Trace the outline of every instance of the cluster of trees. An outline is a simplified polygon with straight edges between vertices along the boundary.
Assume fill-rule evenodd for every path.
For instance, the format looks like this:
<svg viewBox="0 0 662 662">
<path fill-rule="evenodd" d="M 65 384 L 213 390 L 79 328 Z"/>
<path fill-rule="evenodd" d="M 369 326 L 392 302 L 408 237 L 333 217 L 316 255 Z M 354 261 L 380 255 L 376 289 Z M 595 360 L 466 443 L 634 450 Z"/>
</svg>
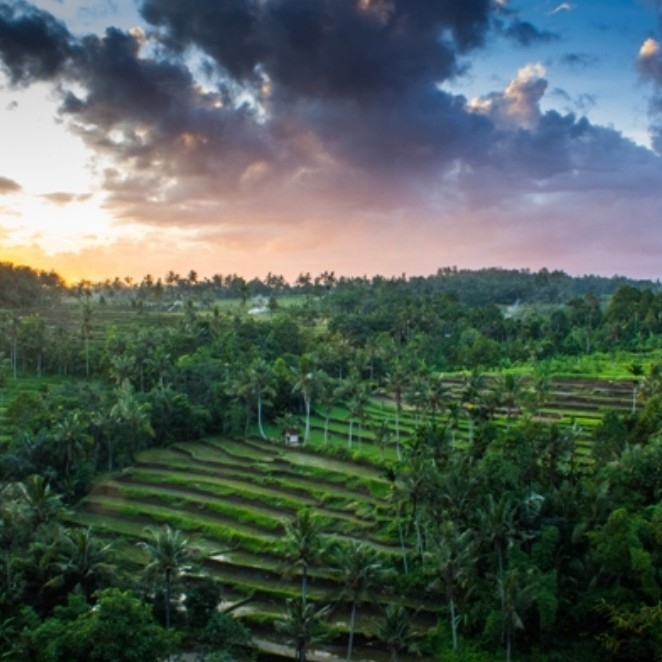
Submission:
<svg viewBox="0 0 662 662">
<path fill-rule="evenodd" d="M 299 293 L 321 297 L 332 291 L 378 290 L 385 287 L 411 291 L 415 296 L 447 294 L 472 307 L 491 304 L 508 305 L 516 303 L 559 303 L 591 293 L 599 298 L 613 294 L 619 288 L 627 285 L 642 289 L 659 289 L 659 282 L 644 280 L 635 281 L 622 276 L 605 277 L 594 275 L 575 277 L 558 270 L 550 271 L 544 268 L 539 271 L 493 268 L 471 270 L 448 267 L 441 268 L 433 275 L 408 277 L 404 274 L 398 277 L 348 277 L 325 271 L 313 276 L 309 272 L 301 273 L 291 284 L 281 275 L 270 272 L 263 278 L 255 277 L 247 279 L 235 273 L 201 277 L 194 269 L 183 275 L 171 270 L 163 278 L 146 274 L 140 281 L 128 276 L 96 282 L 84 279 L 68 286 L 58 274 L 0 262 L 0 305 L 15 308 L 23 308 L 68 296 L 91 298 L 130 298 L 159 301 L 192 296 L 199 300 L 226 298 L 245 300 L 254 296 L 277 297 Z"/>
<path fill-rule="evenodd" d="M 559 272 L 443 271 L 430 278 L 344 279 L 327 272 L 312 280 L 304 274 L 293 287 L 271 275 L 265 293 L 276 298 L 294 290 L 303 294 L 294 305 L 275 306 L 260 320 L 240 307 L 209 306 L 196 295 L 228 288 L 240 301 L 259 289 L 238 278 L 199 281 L 196 274 L 169 277 L 161 284 L 186 300 L 182 311 L 165 315 L 145 307 L 116 318 L 110 297 L 95 296 L 110 288 L 152 298 L 159 281 L 80 285 L 77 299 L 57 276 L 8 267 L 0 270 L 0 295 L 7 306 L 0 321 L 0 396 L 3 400 L 0 511 L 3 589 L 0 601 L 0 636 L 6 651 L 22 646 L 14 659 L 96 659 L 85 646 L 99 637 L 107 609 L 127 612 L 160 656 L 174 647 L 169 609 L 172 571 L 163 570 L 158 591 L 146 580 L 141 587 L 114 575 L 109 552 L 90 532 L 63 527 L 56 514 L 85 494 L 96 474 L 129 465 L 137 450 L 197 438 L 211 432 L 273 434 L 294 414 L 302 421 L 304 441 L 310 438 L 313 415 L 321 422 L 326 445 L 332 408 L 340 404 L 348 413 L 348 452 L 354 452 L 369 438 L 384 449 L 393 446 L 397 460 L 388 469 L 392 482 L 393 514 L 391 536 L 402 543 L 403 555 L 397 563 L 377 557 L 366 545 L 341 546 L 345 561 L 332 560 L 351 606 L 350 632 L 359 606 L 386 571 L 404 595 L 436 601 L 448 618 L 437 645 L 459 650 L 470 639 L 490 650 L 558 651 L 558 657 L 600 655 L 622 660 L 650 660 L 660 656 L 660 530 L 662 395 L 658 370 L 632 365 L 638 405 L 625 413 L 608 412 L 594 434 L 592 464 L 576 465 L 577 429 L 562 429 L 535 419 L 550 387 L 544 361 L 557 355 L 580 355 L 603 349 L 649 350 L 659 348 L 662 325 L 662 292 L 616 279 L 573 279 Z M 327 555 L 316 548 L 320 530 L 300 544 L 318 551 L 283 551 L 302 571 L 302 593 L 282 627 L 294 637 L 300 660 L 328 610 L 307 600 L 308 564 Z M 395 657 L 414 643 L 408 610 L 394 595 L 379 598 L 386 604 L 383 636 Z M 2 291 L 7 274 L 38 285 L 28 308 Z M 377 393 L 388 398 L 394 407 L 393 423 L 369 420 L 368 403 Z M 202 634 L 210 619 L 192 615 L 184 610 L 195 639 L 208 643 L 235 622 L 214 623 L 216 635 Z M 533 361 L 527 380 L 503 372 L 487 380 L 482 371 Z M 405 407 L 418 418 L 417 432 L 406 435 L 399 422 Z M 27 374 L 37 377 L 38 388 L 15 390 L 12 385 Z M 440 372 L 464 369 L 464 376 L 451 384 Z M 545 307 L 515 306 L 517 299 L 552 304 Z M 181 590 L 188 597 L 198 585 L 217 597 L 203 581 Z M 317 528 L 315 515 L 308 513 L 299 524 Z M 111 659 L 157 659 L 137 650 L 134 657 Z M 468 430 L 461 445 L 455 443 L 460 427 Z"/>
<path fill-rule="evenodd" d="M 17 266 L 10 263 L 0 262 L 0 307 L 19 308 L 24 308 L 37 305 L 45 305 L 58 300 L 65 287 L 65 281 L 54 271 L 48 271 L 35 270 L 26 266 Z"/>
<path fill-rule="evenodd" d="M 351 658 L 356 609 L 365 602 L 382 605 L 380 637 L 395 659 L 412 650 L 479 660 L 475 647 L 487 651 L 485 658 L 523 656 L 527 659 L 597 659 L 643 661 L 662 657 L 662 552 L 660 547 L 662 480 L 659 470 L 662 452 L 662 375 L 654 367 L 640 385 L 644 396 L 638 413 L 607 413 L 593 434 L 592 461 L 577 462 L 578 428 L 546 424 L 530 414 L 498 423 L 489 404 L 506 384 L 479 385 L 476 375 L 466 380 L 464 395 L 474 406 L 475 426 L 466 444 L 455 444 L 452 403 L 428 407 L 424 422 L 402 440 L 400 458 L 390 466 L 392 520 L 390 536 L 400 541 L 401 558 L 376 552 L 370 545 L 355 542 L 347 544 L 324 532 L 321 516 L 303 510 L 288 527 L 284 555 L 301 571 L 301 599 L 291 605 L 299 655 L 325 632 L 323 625 L 334 604 L 312 604 L 308 598 L 311 567 L 322 567 L 322 576 L 337 576 L 344 599 L 350 604 L 347 660 Z M 415 632 L 415 612 L 428 608 L 444 614 L 434 635 Z"/>
<path fill-rule="evenodd" d="M 195 570 L 195 551 L 181 534 L 167 526 L 149 529 L 140 565 L 121 563 L 119 544 L 102 540 L 89 528 L 76 528 L 64 525 L 65 504 L 43 476 L 34 474 L 21 481 L 6 483 L 0 493 L 0 514 L 2 525 L 0 532 L 0 649 L 3 659 L 40 662 L 160 662 L 176 651 L 185 650 L 196 651 L 200 661 L 243 660 L 252 658 L 249 632 L 228 614 L 217 611 L 222 589 L 217 582 Z"/>
</svg>

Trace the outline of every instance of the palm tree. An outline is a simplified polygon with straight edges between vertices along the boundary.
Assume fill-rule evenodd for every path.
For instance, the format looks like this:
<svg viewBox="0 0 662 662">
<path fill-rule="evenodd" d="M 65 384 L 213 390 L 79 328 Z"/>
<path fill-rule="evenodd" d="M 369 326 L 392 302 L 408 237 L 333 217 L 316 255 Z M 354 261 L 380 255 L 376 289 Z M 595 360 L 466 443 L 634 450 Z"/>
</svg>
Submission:
<svg viewBox="0 0 662 662">
<path fill-rule="evenodd" d="M 518 568 L 512 568 L 504 576 L 497 578 L 497 595 L 501 604 L 503 621 L 502 632 L 506 646 L 506 662 L 511 662 L 512 642 L 517 630 L 524 630 L 523 615 L 533 604 L 536 600 L 538 588 L 538 583 L 531 569 L 525 572 Z"/>
<path fill-rule="evenodd" d="M 85 357 L 86 373 L 86 377 L 89 377 L 90 371 L 90 342 L 92 331 L 92 318 L 93 308 L 89 301 L 87 301 L 82 305 L 81 333 L 84 343 Z"/>
<path fill-rule="evenodd" d="M 64 511 L 61 496 L 53 491 L 46 479 L 42 475 L 34 474 L 27 477 L 22 481 L 11 485 L 14 487 L 10 490 L 15 496 L 31 526 L 35 528 L 53 521 Z"/>
<path fill-rule="evenodd" d="M 124 381 L 117 391 L 117 400 L 111 409 L 110 415 L 121 432 L 126 443 L 129 457 L 133 456 L 134 452 L 140 448 L 147 439 L 154 436 L 154 431 L 151 425 L 150 416 L 150 406 L 146 403 L 139 403 L 135 396 L 130 382 Z M 110 459 L 108 464 L 113 465 Z"/>
<path fill-rule="evenodd" d="M 319 519 L 310 508 L 303 508 L 296 513 L 293 520 L 285 522 L 284 553 L 286 559 L 289 563 L 291 568 L 301 568 L 301 599 L 303 603 L 307 602 L 308 592 L 308 571 L 311 565 L 319 560 L 323 550 L 322 527 Z"/>
<path fill-rule="evenodd" d="M 402 404 L 404 395 L 408 382 L 408 378 L 403 365 L 398 362 L 395 366 L 393 372 L 387 373 L 385 381 L 387 391 L 391 396 L 395 404 L 395 434 L 396 438 L 398 459 L 400 458 L 400 418 L 402 411 Z"/>
<path fill-rule="evenodd" d="M 136 367 L 135 357 L 126 352 L 114 355 L 110 359 L 110 374 L 112 379 L 117 386 L 121 386 L 126 381 L 130 381 L 135 371 Z"/>
<path fill-rule="evenodd" d="M 104 438 L 107 451 L 107 469 L 110 473 L 113 469 L 113 428 L 116 422 L 116 416 L 108 409 L 100 409 L 92 414 L 91 419 L 91 423 L 93 427 L 96 444 L 95 454 L 98 458 L 100 448 L 104 443 Z"/>
<path fill-rule="evenodd" d="M 488 494 L 486 505 L 479 513 L 479 523 L 480 533 L 484 540 L 492 545 L 496 556 L 497 568 L 497 576 L 502 577 L 504 572 L 505 556 L 506 551 L 517 535 L 516 518 L 516 504 L 506 495 L 502 495 L 497 501 L 492 494 Z"/>
<path fill-rule="evenodd" d="M 152 526 L 146 530 L 153 539 L 149 542 L 139 542 L 139 546 L 144 549 L 148 556 L 148 562 L 144 570 L 146 577 L 150 580 L 162 578 L 165 584 L 165 627 L 169 630 L 171 619 L 171 591 L 173 583 L 185 568 L 190 556 L 189 541 L 180 531 L 172 529 L 168 524 L 158 528 Z"/>
<path fill-rule="evenodd" d="M 348 544 L 337 546 L 332 561 L 341 585 L 339 600 L 349 600 L 351 606 L 350 610 L 349 633 L 346 661 L 350 662 L 352 656 L 356 621 L 359 605 L 371 596 L 383 576 L 383 568 L 374 550 L 365 544 L 352 539 Z"/>
<path fill-rule="evenodd" d="M 57 573 L 49 583 L 54 586 L 63 584 L 78 585 L 83 589 L 88 600 L 99 586 L 100 581 L 112 579 L 116 573 L 116 567 L 113 562 L 113 549 L 111 544 L 105 544 L 95 537 L 91 528 L 61 528 L 54 542 L 55 552 L 53 567 Z"/>
<path fill-rule="evenodd" d="M 418 653 L 417 641 L 419 637 L 413 630 L 407 609 L 403 605 L 393 604 L 389 604 L 386 608 L 383 619 L 377 632 L 377 636 L 380 640 L 387 648 L 390 654 L 390 658 L 391 662 L 398 662 L 400 652 L 413 653 Z"/>
<path fill-rule="evenodd" d="M 449 395 L 449 389 L 445 382 L 444 374 L 438 373 L 434 373 L 426 378 L 423 383 L 423 403 L 427 411 L 431 416 L 433 425 L 436 425 L 436 415 L 441 412 L 446 408 Z"/>
<path fill-rule="evenodd" d="M 434 551 L 431 555 L 431 560 L 435 574 L 434 580 L 429 584 L 428 589 L 440 588 L 445 596 L 449 611 L 453 650 L 458 651 L 458 637 L 457 628 L 459 619 L 456 614 L 457 602 L 461 592 L 467 587 L 470 575 L 478 559 L 477 547 L 473 532 L 469 529 L 461 531 L 454 522 L 447 520 L 442 525 L 439 531 Z"/>
<path fill-rule="evenodd" d="M 265 402 L 265 398 L 275 395 L 275 391 L 271 385 L 271 380 L 273 375 L 270 365 L 262 358 L 256 358 L 251 363 L 245 375 L 243 382 L 237 389 L 237 393 L 245 398 L 248 402 L 255 401 L 257 410 L 258 429 L 262 438 L 266 440 L 267 436 L 263 427 L 263 406 Z"/>
<path fill-rule="evenodd" d="M 7 596 L 11 591 L 16 589 L 16 583 L 13 578 L 13 571 L 17 552 L 25 548 L 33 532 L 33 526 L 27 519 L 27 512 L 18 499 L 17 483 L 7 485 L 0 493 L 0 552 L 4 569 L 4 585 L 3 590 Z"/>
<path fill-rule="evenodd" d="M 509 424 L 513 414 L 518 412 L 523 392 L 523 383 L 521 377 L 512 373 L 504 373 L 499 374 L 492 389 L 496 392 L 499 405 L 506 408 L 506 419 Z"/>
<path fill-rule="evenodd" d="M 543 368 L 538 368 L 534 374 L 527 393 L 528 406 L 530 414 L 536 414 L 545 404 L 549 398 L 551 390 L 551 381 L 547 369 Z"/>
<path fill-rule="evenodd" d="M 287 600 L 287 611 L 284 619 L 276 621 L 276 628 L 285 634 L 295 645 L 295 661 L 300 662 L 306 662 L 306 655 L 311 643 L 323 639 L 327 631 L 325 621 L 330 611 L 330 606 L 324 606 L 319 608 L 313 603 L 297 600 Z"/>
<path fill-rule="evenodd" d="M 92 442 L 92 438 L 87 431 L 87 424 L 83 417 L 83 413 L 79 410 L 71 410 L 65 415 L 64 419 L 55 425 L 54 432 L 54 438 L 62 447 L 65 457 L 65 475 L 69 476 L 72 464 L 85 453 L 85 446 L 90 446 Z"/>
<path fill-rule="evenodd" d="M 416 538 L 416 551 L 419 556 L 423 553 L 422 521 L 423 509 L 431 492 L 435 478 L 432 468 L 424 456 L 420 454 L 416 454 L 409 457 L 407 465 L 404 470 L 397 474 L 394 489 L 394 495 L 396 502 L 402 506 L 406 506 L 409 511 L 409 519 L 413 525 Z"/>
<path fill-rule="evenodd" d="M 362 432 L 366 417 L 366 406 L 368 405 L 371 393 L 370 384 L 362 382 L 357 382 L 356 386 L 348 403 L 349 408 L 350 426 L 350 440 L 349 444 L 351 449 L 351 436 L 352 424 L 355 418 L 358 423 L 358 428 L 357 437 L 360 450 L 361 446 Z"/>
<path fill-rule="evenodd" d="M 17 378 L 18 364 L 18 343 L 21 327 L 21 321 L 19 317 L 13 314 L 9 324 L 8 334 L 11 345 L 11 349 L 10 356 L 12 368 L 12 372 L 14 380 Z"/>
<path fill-rule="evenodd" d="M 373 422 L 372 426 L 374 433 L 375 440 L 380 450 L 381 460 L 383 463 L 385 456 L 385 449 L 394 439 L 392 430 L 386 419 L 382 418 L 377 422 Z"/>
<path fill-rule="evenodd" d="M 6 387 L 11 366 L 11 360 L 4 355 L 4 352 L 0 352 L 0 409 L 4 409 L 3 397 L 4 393 L 4 388 Z"/>
<path fill-rule="evenodd" d="M 463 384 L 463 389 L 461 395 L 461 401 L 468 416 L 469 428 L 469 442 L 473 443 L 474 418 L 481 409 L 486 387 L 485 375 L 477 369 L 475 367 L 469 374 L 464 377 Z"/>
<path fill-rule="evenodd" d="M 415 424 L 419 424 L 423 411 L 427 403 L 426 397 L 427 383 L 426 379 L 420 371 L 416 371 L 410 376 L 404 396 L 407 404 L 412 407 L 415 413 Z"/>
<path fill-rule="evenodd" d="M 336 385 L 333 379 L 325 373 L 323 373 L 323 377 L 320 382 L 320 391 L 319 396 L 320 404 L 323 409 L 325 418 L 324 427 L 324 447 L 328 446 L 329 426 L 329 422 L 332 410 L 337 398 L 336 393 Z"/>
<path fill-rule="evenodd" d="M 165 352 L 164 348 L 159 346 L 155 350 L 151 356 L 147 358 L 146 363 L 148 368 L 153 374 L 156 377 L 159 389 L 163 389 L 165 385 L 165 379 L 169 372 L 172 370 L 173 364 L 171 355 Z"/>
<path fill-rule="evenodd" d="M 304 443 L 308 443 L 310 436 L 311 405 L 313 396 L 318 389 L 324 377 L 324 373 L 320 370 L 316 370 L 311 364 L 310 356 L 302 356 L 299 360 L 296 367 L 292 369 L 294 379 L 294 383 L 292 389 L 293 393 L 301 393 L 304 402 L 305 412 L 305 422 Z"/>
</svg>

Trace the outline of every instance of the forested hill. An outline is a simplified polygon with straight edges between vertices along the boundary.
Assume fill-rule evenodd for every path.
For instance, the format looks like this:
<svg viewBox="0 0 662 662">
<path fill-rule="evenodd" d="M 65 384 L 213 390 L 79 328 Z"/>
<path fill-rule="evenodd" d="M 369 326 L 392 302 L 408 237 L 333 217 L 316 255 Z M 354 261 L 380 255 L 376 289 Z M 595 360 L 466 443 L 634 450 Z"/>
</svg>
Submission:
<svg viewBox="0 0 662 662">
<path fill-rule="evenodd" d="M 52 271 L 47 272 L 33 269 L 27 266 L 16 266 L 11 263 L 0 262 L 0 307 L 18 308 L 39 305 L 58 297 L 64 291 L 65 283 L 61 276 Z"/>
<path fill-rule="evenodd" d="M 619 288 L 626 285 L 640 289 L 661 290 L 662 286 L 659 281 L 629 279 L 623 276 L 606 277 L 594 275 L 572 276 L 562 271 L 542 269 L 537 271 L 490 268 L 478 270 L 459 270 L 455 268 L 439 269 L 435 275 L 424 278 L 412 278 L 411 282 L 429 290 L 447 292 L 457 296 L 460 302 L 469 305 L 475 305 L 527 303 L 564 303 L 576 297 L 592 294 L 599 297 L 611 295 Z"/>
<path fill-rule="evenodd" d="M 660 292 L 662 288 L 660 281 L 636 280 L 617 275 L 610 277 L 594 275 L 572 276 L 562 271 L 542 269 L 536 272 L 525 269 L 506 269 L 496 267 L 474 270 L 445 267 L 428 276 L 370 277 L 345 277 L 326 270 L 315 276 L 302 272 L 291 284 L 282 276 L 270 272 L 263 278 L 255 277 L 249 280 L 236 274 L 218 274 L 200 279 L 194 269 L 184 276 L 170 271 L 162 278 L 147 274 L 139 282 L 128 276 L 95 283 L 83 280 L 67 286 L 63 278 L 53 271 L 36 270 L 29 267 L 0 262 L 0 308 L 28 308 L 57 300 L 62 294 L 83 295 L 95 294 L 101 297 L 129 297 L 147 300 L 159 300 L 184 296 L 246 299 L 257 296 L 277 296 L 301 294 L 322 296 L 333 290 L 339 300 L 347 299 L 350 308 L 352 299 L 363 298 L 369 292 L 394 292 L 416 296 L 448 295 L 458 302 L 468 306 L 505 305 L 534 303 L 563 304 L 574 298 L 590 294 L 599 298 L 609 296 L 624 286 Z"/>
</svg>

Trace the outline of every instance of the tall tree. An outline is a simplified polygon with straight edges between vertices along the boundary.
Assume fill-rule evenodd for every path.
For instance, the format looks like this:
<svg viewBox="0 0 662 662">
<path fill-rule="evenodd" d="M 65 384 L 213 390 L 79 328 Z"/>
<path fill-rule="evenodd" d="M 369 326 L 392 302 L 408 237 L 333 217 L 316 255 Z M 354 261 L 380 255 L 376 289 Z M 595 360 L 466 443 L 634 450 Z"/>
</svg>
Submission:
<svg viewBox="0 0 662 662">
<path fill-rule="evenodd" d="M 346 661 L 350 662 L 352 658 L 356 622 L 359 605 L 366 600 L 373 600 L 375 590 L 379 586 L 383 576 L 383 567 L 374 549 L 365 544 L 352 539 L 349 543 L 339 545 L 335 550 L 332 562 L 341 586 L 339 599 L 348 601 L 350 605 L 349 632 Z"/>
<path fill-rule="evenodd" d="M 65 586 L 69 591 L 75 587 L 80 585 L 89 601 L 94 591 L 100 588 L 103 583 L 108 583 L 117 576 L 117 568 L 114 562 L 114 551 L 111 544 L 101 542 L 99 538 L 95 536 L 91 528 L 67 528 L 61 527 L 54 541 L 54 549 L 53 568 L 56 574 L 50 581 L 51 585 Z"/>
<path fill-rule="evenodd" d="M 286 613 L 284 618 L 276 621 L 276 628 L 294 642 L 295 648 L 295 661 L 300 662 L 306 662 L 308 649 L 314 642 L 322 640 L 328 632 L 325 622 L 330 612 L 330 606 L 319 607 L 311 602 L 296 600 L 288 600 Z"/>
<path fill-rule="evenodd" d="M 311 508 L 303 508 L 296 512 L 293 519 L 285 522 L 284 555 L 291 568 L 299 568 L 301 572 L 301 601 L 305 603 L 308 598 L 308 572 L 310 567 L 321 559 L 323 544 L 322 533 L 323 529 L 321 521 Z"/>
<path fill-rule="evenodd" d="M 419 653 L 418 641 L 420 637 L 413 629 L 408 611 L 403 605 L 395 604 L 388 604 L 385 610 L 383 619 L 377 631 L 377 637 L 386 647 L 390 655 L 390 662 L 398 662 L 400 653 Z"/>
<path fill-rule="evenodd" d="M 110 414 L 115 424 L 115 429 L 120 433 L 117 438 L 122 438 L 125 443 L 124 453 L 126 458 L 132 458 L 137 450 L 141 449 L 148 439 L 154 436 L 154 432 L 151 426 L 149 405 L 138 400 L 130 383 L 126 381 L 116 390 L 116 403 L 112 406 Z M 108 460 L 111 467 L 113 460 Z"/>
<path fill-rule="evenodd" d="M 393 370 L 386 375 L 385 382 L 387 391 L 393 399 L 395 406 L 395 433 L 397 446 L 398 458 L 400 458 L 400 419 L 402 411 L 402 407 L 404 396 L 408 383 L 408 378 L 407 373 L 403 365 L 398 362 L 395 365 Z"/>
<path fill-rule="evenodd" d="M 519 568 L 511 568 L 505 574 L 497 579 L 497 595 L 502 609 L 502 632 L 506 648 L 506 662 L 511 662 L 513 638 L 518 630 L 524 630 L 524 616 L 527 610 L 535 603 L 538 589 L 538 582 L 532 569 L 524 571 Z"/>
<path fill-rule="evenodd" d="M 89 379 L 90 371 L 90 343 L 92 334 L 93 326 L 92 320 L 93 316 L 93 309 L 92 305 L 89 301 L 85 301 L 81 309 L 81 325 L 80 329 L 84 345 L 85 361 L 85 374 Z"/>
<path fill-rule="evenodd" d="M 152 539 L 148 542 L 142 542 L 138 544 L 147 554 L 147 563 L 144 569 L 145 576 L 150 580 L 161 579 L 164 583 L 165 591 L 164 595 L 165 623 L 166 630 L 170 628 L 171 620 L 171 593 L 173 585 L 190 560 L 190 548 L 188 539 L 179 531 L 171 528 L 168 524 L 161 527 L 151 527 L 146 530 Z"/>
<path fill-rule="evenodd" d="M 92 447 L 92 438 L 88 431 L 88 425 L 82 411 L 77 409 L 68 411 L 65 415 L 63 419 L 56 424 L 53 431 L 55 440 L 61 447 L 61 451 L 64 456 L 64 470 L 65 476 L 69 476 L 73 464 L 85 455 L 87 448 Z"/>
<path fill-rule="evenodd" d="M 502 495 L 496 500 L 492 494 L 487 494 L 485 506 L 478 512 L 478 523 L 480 535 L 484 541 L 491 545 L 496 558 L 497 577 L 502 577 L 505 569 L 505 558 L 506 552 L 517 536 L 516 515 L 516 505 L 508 495 Z"/>
<path fill-rule="evenodd" d="M 457 525 L 450 520 L 446 520 L 439 529 L 433 551 L 430 555 L 430 564 L 434 569 L 434 578 L 427 588 L 441 590 L 447 603 L 452 637 L 452 646 L 454 651 L 458 651 L 458 622 L 457 607 L 459 598 L 469 587 L 470 576 L 477 563 L 478 553 L 474 532 L 468 529 L 461 531 Z"/>
<path fill-rule="evenodd" d="M 294 382 L 292 389 L 294 393 L 300 393 L 304 401 L 305 415 L 305 422 L 304 443 L 308 442 L 310 438 L 310 429 L 311 409 L 313 397 L 319 389 L 325 374 L 320 370 L 315 368 L 311 357 L 304 355 L 298 360 L 297 365 L 292 369 Z"/>
<path fill-rule="evenodd" d="M 266 399 L 275 395 L 275 391 L 271 384 L 273 375 L 271 367 L 264 358 L 256 358 L 250 364 L 242 382 L 237 389 L 238 394 L 245 398 L 249 402 L 254 402 L 257 410 L 257 419 L 260 436 L 264 439 L 268 438 L 263 427 L 263 407 Z"/>
</svg>

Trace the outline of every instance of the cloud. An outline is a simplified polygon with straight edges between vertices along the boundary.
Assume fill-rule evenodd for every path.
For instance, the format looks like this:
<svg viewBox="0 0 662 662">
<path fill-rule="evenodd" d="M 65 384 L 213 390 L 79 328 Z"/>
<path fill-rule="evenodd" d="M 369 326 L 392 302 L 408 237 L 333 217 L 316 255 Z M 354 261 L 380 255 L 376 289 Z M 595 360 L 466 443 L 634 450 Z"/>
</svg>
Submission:
<svg viewBox="0 0 662 662">
<path fill-rule="evenodd" d="M 654 89 L 653 95 L 649 102 L 649 116 L 651 120 L 649 130 L 653 147 L 658 153 L 662 154 L 662 55 L 659 44 L 655 39 L 647 38 L 640 48 L 635 64 L 636 68 L 643 80 L 652 84 Z"/>
<path fill-rule="evenodd" d="M 417 82 L 441 81 L 457 73 L 457 54 L 480 44 L 489 28 L 490 4 L 489 0 L 473 0 L 461 3 L 431 3 L 424 0 L 336 0 L 276 0 L 260 3 L 245 1 L 222 3 L 211 0 L 198 0 L 194 12 L 180 3 L 169 0 L 142 0 L 141 13 L 148 22 L 161 30 L 163 39 L 170 47 L 181 52 L 191 45 L 199 48 L 236 81 L 257 84 L 259 69 L 282 91 L 313 98 L 365 99 L 379 95 L 397 93 Z"/>
<path fill-rule="evenodd" d="M 54 192 L 52 193 L 44 194 L 40 197 L 54 204 L 62 206 L 75 202 L 84 202 L 92 197 L 88 194 L 83 195 L 64 192 Z"/>
<path fill-rule="evenodd" d="M 11 179 L 4 177 L 0 176 L 0 195 L 15 193 L 21 191 L 22 187 L 18 183 Z"/>
<path fill-rule="evenodd" d="M 51 15 L 23 2 L 0 3 L 0 57 L 12 84 L 16 85 L 27 84 L 35 80 L 49 80 L 58 75 L 72 55 L 74 48 L 73 40 L 65 26 Z"/>
<path fill-rule="evenodd" d="M 505 128 L 524 128 L 531 129 L 536 127 L 541 117 L 541 113 L 539 103 L 547 88 L 547 82 L 544 77 L 546 72 L 543 66 L 537 62 L 526 66 L 519 70 L 515 79 L 513 79 L 503 93 L 492 93 L 486 97 L 473 99 L 470 103 L 470 108 L 475 111 L 491 118 L 498 127 Z"/>
<path fill-rule="evenodd" d="M 570 12 L 574 10 L 575 6 L 567 2 L 561 3 L 548 13 L 548 15 L 554 15 L 561 12 Z"/>
<path fill-rule="evenodd" d="M 659 42 L 652 38 L 647 38 L 640 48 L 636 62 L 637 69 L 644 79 L 648 80 L 659 86 L 662 86 L 662 59 Z"/>
<path fill-rule="evenodd" d="M 594 65 L 598 62 L 598 58 L 593 55 L 585 53 L 566 53 L 560 57 L 560 62 L 571 69 L 585 69 Z"/>
<path fill-rule="evenodd" d="M 540 30 L 530 23 L 516 19 L 507 26 L 504 31 L 504 35 L 519 46 L 528 47 L 539 44 L 544 44 L 559 40 L 559 37 L 556 33 L 545 30 Z"/>
<path fill-rule="evenodd" d="M 662 190 L 660 159 L 612 129 L 594 126 L 588 120 L 543 108 L 550 87 L 546 70 L 538 63 L 521 68 L 506 87 L 470 101 L 445 89 L 443 84 L 463 74 L 472 51 L 503 30 L 509 10 L 484 0 L 437 4 L 424 0 L 276 0 L 200 0 L 187 4 L 174 0 L 142 0 L 139 8 L 148 25 L 144 30 L 107 29 L 104 34 L 75 37 L 49 14 L 19 3 L 0 5 L 0 56 L 13 84 L 50 80 L 61 101 L 59 118 L 88 144 L 105 193 L 105 209 L 127 230 L 139 225 L 157 248 L 159 239 L 178 245 L 192 246 L 210 265 L 221 258 L 238 270 L 238 257 L 279 253 L 300 261 L 298 269 L 315 270 L 329 245 L 347 257 L 359 241 L 371 242 L 378 236 L 394 265 L 404 247 L 422 252 L 434 270 L 443 255 L 463 257 L 468 263 L 502 245 L 514 261 L 528 239 L 544 246 L 545 231 L 561 246 L 578 229 L 600 235 L 600 214 L 607 216 L 623 238 L 630 218 L 636 216 L 642 246 L 657 240 L 648 192 Z M 533 45 L 557 37 L 518 20 L 505 28 L 520 45 Z M 657 80 L 651 45 L 642 55 L 642 75 Z M 60 207 L 74 201 L 71 194 L 56 191 L 45 198 Z M 589 59 L 576 53 L 566 64 L 589 65 Z M 596 207 L 583 219 L 582 195 Z M 590 106 L 591 100 L 576 97 L 570 107 Z M 618 220 L 610 209 L 628 209 L 634 210 Z M 25 37 L 27 19 L 38 39 Z M 122 254 L 131 254 L 128 240 Z"/>
</svg>

